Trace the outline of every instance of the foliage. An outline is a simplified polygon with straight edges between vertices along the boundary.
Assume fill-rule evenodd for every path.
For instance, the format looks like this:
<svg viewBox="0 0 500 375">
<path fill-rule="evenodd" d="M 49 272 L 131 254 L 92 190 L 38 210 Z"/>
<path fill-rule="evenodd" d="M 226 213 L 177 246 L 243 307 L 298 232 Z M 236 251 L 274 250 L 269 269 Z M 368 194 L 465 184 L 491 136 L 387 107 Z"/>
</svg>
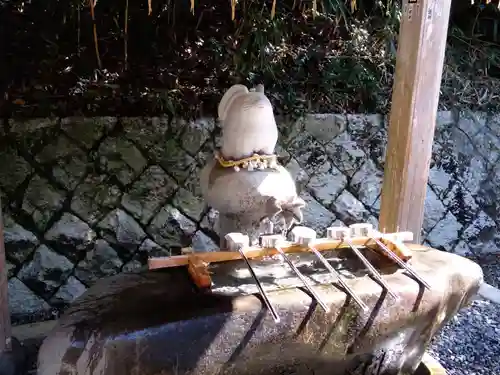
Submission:
<svg viewBox="0 0 500 375">
<path fill-rule="evenodd" d="M 90 114 L 142 115 L 164 113 L 192 116 L 213 113 L 222 93 L 233 83 L 252 85 L 263 83 L 278 112 L 297 114 L 306 111 L 326 111 L 385 112 L 389 107 L 400 14 L 399 4 L 391 1 L 365 0 L 260 1 L 252 0 L 231 1 L 229 5 L 181 0 L 157 0 L 138 2 L 110 0 L 61 2 L 56 0 L 29 3 L 16 0 L 5 4 L 0 11 L 0 48 L 5 58 L 0 63 L 0 84 L 6 93 L 0 108 L 3 116 L 20 114 L 32 116 Z M 443 82 L 443 104 L 464 103 L 478 107 L 496 105 L 498 100 L 494 93 L 496 78 L 485 83 L 485 78 L 476 77 L 467 64 L 484 65 L 485 75 L 498 67 L 496 43 L 487 42 L 476 43 L 477 36 L 464 36 L 453 30 Z M 475 90 L 482 93 L 479 99 L 465 98 L 464 94 Z"/>
</svg>

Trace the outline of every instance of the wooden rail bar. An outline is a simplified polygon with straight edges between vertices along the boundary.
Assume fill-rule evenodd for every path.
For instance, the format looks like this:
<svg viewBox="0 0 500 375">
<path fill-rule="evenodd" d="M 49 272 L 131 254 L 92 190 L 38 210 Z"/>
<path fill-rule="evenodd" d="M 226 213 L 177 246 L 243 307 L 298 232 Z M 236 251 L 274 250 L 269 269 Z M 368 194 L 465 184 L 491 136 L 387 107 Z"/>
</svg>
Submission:
<svg viewBox="0 0 500 375">
<path fill-rule="evenodd" d="M 243 259 L 238 251 L 218 251 L 216 252 L 196 252 L 197 262 L 203 262 L 210 263 Z M 148 262 L 149 269 L 153 269 L 182 266 L 187 266 L 191 255 L 180 255 L 178 256 L 150 258 Z M 339 240 L 323 239 L 319 239 L 312 244 L 316 250 L 320 251 L 333 250 L 343 248 L 349 248 L 348 245 Z M 276 249 L 255 247 L 244 249 L 245 256 L 250 259 L 280 254 Z M 402 242 L 408 242 L 413 240 L 413 233 L 409 232 L 400 232 L 398 233 L 384 234 L 383 238 L 390 242 L 393 239 L 398 239 Z M 310 252 L 309 247 L 297 245 L 289 243 L 285 243 L 281 248 L 285 253 Z M 377 246 L 373 240 L 367 237 L 355 237 L 350 239 L 351 244 L 358 246 Z M 411 257 L 410 251 L 403 246 L 392 247 L 392 249 L 401 259 L 406 260 Z"/>
</svg>

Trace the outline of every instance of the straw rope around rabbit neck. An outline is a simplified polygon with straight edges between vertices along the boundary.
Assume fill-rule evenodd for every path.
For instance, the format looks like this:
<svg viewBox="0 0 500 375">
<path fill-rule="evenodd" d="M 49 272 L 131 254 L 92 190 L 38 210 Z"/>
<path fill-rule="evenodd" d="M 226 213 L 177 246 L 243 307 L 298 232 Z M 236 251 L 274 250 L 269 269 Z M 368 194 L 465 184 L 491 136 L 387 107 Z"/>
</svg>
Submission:
<svg viewBox="0 0 500 375">
<path fill-rule="evenodd" d="M 255 170 L 276 169 L 278 166 L 277 156 L 274 154 L 265 155 L 267 154 L 261 155 L 256 153 L 249 157 L 237 160 L 227 160 L 219 153 L 221 152 L 216 152 L 215 157 L 220 167 L 225 168 L 234 168 L 235 171 L 239 171 L 241 168 L 246 169 L 250 171 Z"/>
</svg>

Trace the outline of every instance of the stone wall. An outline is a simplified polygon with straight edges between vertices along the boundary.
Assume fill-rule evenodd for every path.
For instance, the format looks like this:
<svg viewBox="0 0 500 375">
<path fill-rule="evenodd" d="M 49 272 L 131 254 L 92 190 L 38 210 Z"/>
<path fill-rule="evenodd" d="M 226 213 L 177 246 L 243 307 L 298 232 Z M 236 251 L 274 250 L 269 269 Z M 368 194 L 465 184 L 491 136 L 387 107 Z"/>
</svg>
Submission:
<svg viewBox="0 0 500 375">
<path fill-rule="evenodd" d="M 148 256 L 176 253 L 183 245 L 206 251 L 216 249 L 217 238 L 214 229 L 217 213 L 205 209 L 199 193 L 198 174 L 205 161 L 212 156 L 220 131 L 212 119 L 204 119 L 191 122 L 161 118 L 81 118 L 10 120 L 0 124 L 0 188 L 5 228 L 5 239 L 8 261 L 10 306 L 14 322 L 56 314 L 97 279 L 121 272 L 134 272 L 144 266 Z M 305 223 L 321 231 L 335 222 L 351 223 L 365 221 L 377 223 L 387 130 L 386 120 L 380 115 L 326 115 L 309 115 L 300 121 L 279 120 L 281 135 L 278 152 L 282 162 L 295 176 L 303 197 L 308 203 L 305 213 Z M 497 202 L 500 197 L 499 151 L 500 147 L 500 116 L 480 114 L 445 112 L 439 114 L 426 205 L 424 232 L 426 242 L 435 247 L 465 255 L 499 251 L 500 243 L 497 228 L 500 218 Z"/>
</svg>

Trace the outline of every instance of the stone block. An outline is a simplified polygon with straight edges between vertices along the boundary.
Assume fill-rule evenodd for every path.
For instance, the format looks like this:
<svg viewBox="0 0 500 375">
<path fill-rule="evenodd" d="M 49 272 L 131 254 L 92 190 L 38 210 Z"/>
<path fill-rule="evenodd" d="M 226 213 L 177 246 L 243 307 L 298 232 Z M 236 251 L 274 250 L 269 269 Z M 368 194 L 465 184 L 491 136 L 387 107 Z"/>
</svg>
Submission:
<svg viewBox="0 0 500 375">
<path fill-rule="evenodd" d="M 146 225 L 158 210 L 173 194 L 177 188 L 177 184 L 171 177 L 167 175 L 163 169 L 158 166 L 152 166 L 145 170 L 122 197 L 122 206 L 136 218 L 141 223 Z"/>
<path fill-rule="evenodd" d="M 197 228 L 197 224 L 186 217 L 179 211 L 175 208 L 169 205 L 167 205 L 162 208 L 151 222 L 147 229 L 148 232 L 157 243 L 167 248 L 186 247 L 191 245 L 191 239 Z"/>
<path fill-rule="evenodd" d="M 110 175 L 116 176 L 116 177 L 123 185 L 127 185 L 143 171 L 147 164 L 147 160 L 135 146 L 133 143 L 123 137 L 107 137 L 100 145 L 98 150 L 100 170 Z"/>
<path fill-rule="evenodd" d="M 305 130 L 321 143 L 325 144 L 331 141 L 346 130 L 347 126 L 347 121 L 346 116 L 334 114 L 309 114 L 304 117 Z"/>
<path fill-rule="evenodd" d="M 472 223 L 467 227 L 463 233 L 462 238 L 472 253 L 476 255 L 480 255 L 488 253 L 496 253 L 500 252 L 500 236 L 498 228 L 496 224 L 485 212 L 481 211 Z"/>
<path fill-rule="evenodd" d="M 75 269 L 75 276 L 87 284 L 90 285 L 101 278 L 114 275 L 118 273 L 123 265 L 123 263 L 117 253 L 106 241 L 100 239 L 95 242 L 94 248 L 86 253 L 85 257 L 82 261 L 78 263 Z"/>
<path fill-rule="evenodd" d="M 97 235 L 89 226 L 89 225 L 70 213 L 64 213 L 60 219 L 45 233 L 45 239 L 53 248 L 66 255 L 66 256 L 74 261 L 80 260 L 88 250 L 92 248 Z"/>
<path fill-rule="evenodd" d="M 325 145 L 325 150 L 328 155 L 336 166 L 345 174 L 350 177 L 357 171 L 366 159 L 368 157 L 358 143 L 354 141 L 348 133 L 344 132 L 330 142 Z"/>
<path fill-rule="evenodd" d="M 445 215 L 447 210 L 441 201 L 429 185 L 427 185 L 427 191 L 425 200 L 424 205 L 424 216 L 423 229 L 424 233 L 429 233 L 436 225 Z"/>
<path fill-rule="evenodd" d="M 183 183 L 192 172 L 197 164 L 194 158 L 188 154 L 185 150 L 183 150 L 175 139 L 170 139 L 165 142 L 163 152 L 159 161 L 160 165 L 172 175 L 176 179 L 179 184 Z"/>
<path fill-rule="evenodd" d="M 32 260 L 24 264 L 18 274 L 18 278 L 44 298 L 50 298 L 52 295 L 69 276 L 74 266 L 69 259 L 55 252 L 51 249 L 42 244 L 35 252 Z"/>
<path fill-rule="evenodd" d="M 9 119 L 10 132 L 16 135 L 24 136 L 28 134 L 25 133 L 30 133 L 36 131 L 40 129 L 57 127 L 59 124 L 59 118 L 34 118 L 32 119 L 20 118 L 18 119 Z"/>
<path fill-rule="evenodd" d="M 288 164 L 286 165 L 286 169 L 288 170 L 295 182 L 297 191 L 300 194 L 304 190 L 310 179 L 310 177 L 306 171 L 301 167 L 295 158 L 291 158 Z"/>
<path fill-rule="evenodd" d="M 28 186 L 25 192 L 22 204 L 22 209 L 27 213 L 31 215 L 38 229 L 42 231 L 46 230 L 49 222 L 56 212 L 61 211 L 65 197 L 65 193 L 57 189 L 50 184 L 48 180 L 37 175 L 35 175 L 30 181 Z"/>
<path fill-rule="evenodd" d="M 290 118 L 284 118 L 276 117 L 275 119 L 278 127 L 279 135 L 279 142 L 283 145 L 287 147 L 292 143 L 297 136 L 305 131 L 305 118 L 294 119 Z"/>
<path fill-rule="evenodd" d="M 354 175 L 350 182 L 350 188 L 357 196 L 361 202 L 368 206 L 373 206 L 381 192 L 383 179 L 383 171 L 377 168 L 374 162 L 369 158 Z"/>
<path fill-rule="evenodd" d="M 55 180 L 67 189 L 71 191 L 75 188 L 86 171 L 88 161 L 87 154 L 80 149 L 75 143 L 62 134 L 48 143 L 35 157 L 36 161 L 45 166 L 46 168 L 51 170 Z"/>
<path fill-rule="evenodd" d="M 313 175 L 319 167 L 323 165 L 328 160 L 323 146 L 310 135 L 306 133 L 300 133 L 294 140 L 288 149 L 292 154 L 299 164 L 309 175 Z"/>
<path fill-rule="evenodd" d="M 80 185 L 76 188 L 71 201 L 71 209 L 90 224 L 94 224 L 103 217 L 106 213 L 118 206 L 122 195 L 122 192 L 118 186 L 112 182 L 110 176 L 102 174 L 100 175 L 92 173 L 88 175 Z"/>
<path fill-rule="evenodd" d="M 8 280 L 8 288 L 9 308 L 13 323 L 34 320 L 49 313 L 52 308 L 43 299 L 39 297 L 20 280 L 14 277 Z"/>
<path fill-rule="evenodd" d="M 176 193 L 172 202 L 175 207 L 179 209 L 192 219 L 197 222 L 199 221 L 205 209 L 205 203 L 201 196 L 196 196 L 189 191 L 181 187 Z"/>
<path fill-rule="evenodd" d="M 8 213 L 4 212 L 3 216 L 4 232 L 4 240 L 7 257 L 12 260 L 17 264 L 21 264 L 31 255 L 35 248 L 39 245 L 39 241 L 36 235 L 27 230 L 16 222 L 14 220 Z"/>
<path fill-rule="evenodd" d="M 307 184 L 308 191 L 324 206 L 329 207 L 337 197 L 345 188 L 347 184 L 347 177 L 329 161 L 327 160 L 323 165 L 318 168 Z"/>
<path fill-rule="evenodd" d="M 426 239 L 434 248 L 447 251 L 452 251 L 455 246 L 458 242 L 459 238 L 459 234 L 463 227 L 457 220 L 455 216 L 449 211 L 442 220 L 438 222 L 428 235 Z"/>
<path fill-rule="evenodd" d="M 350 225 L 356 223 L 367 222 L 371 215 L 370 213 L 360 201 L 355 198 L 353 194 L 346 190 L 344 190 L 340 196 L 336 200 L 332 206 L 333 211 L 339 219 L 347 225 Z"/>
<path fill-rule="evenodd" d="M 335 214 L 330 211 L 322 205 L 312 196 L 309 193 L 305 192 L 301 194 L 301 198 L 307 203 L 303 210 L 303 225 L 308 226 L 316 230 L 319 235 L 324 235 L 330 223 L 335 220 L 336 217 Z"/>
<path fill-rule="evenodd" d="M 123 210 L 119 209 L 115 209 L 106 215 L 97 225 L 101 236 L 110 243 L 118 246 L 123 249 L 131 255 L 138 249 L 142 242 L 146 238 L 146 234 L 137 221 Z"/>
<path fill-rule="evenodd" d="M 86 291 L 86 286 L 73 276 L 70 276 L 50 300 L 51 305 L 58 307 L 65 307 L 67 306 Z"/>
<path fill-rule="evenodd" d="M 17 150 L 11 146 L 5 146 L 0 151 L 0 188 L 9 193 L 13 193 L 26 179 L 32 172 L 32 168 L 26 160 L 20 156 Z"/>
<path fill-rule="evenodd" d="M 205 118 L 201 118 L 193 121 L 189 121 L 184 127 L 181 138 L 181 142 L 182 148 L 188 152 L 192 157 L 196 156 L 198 152 L 205 143 L 212 133 L 215 127 L 214 119 Z"/>
<path fill-rule="evenodd" d="M 61 126 L 63 131 L 72 139 L 86 149 L 91 149 L 96 143 L 99 140 L 106 134 L 110 132 L 116 125 L 118 121 L 116 117 L 93 117 L 89 118 L 83 117 L 67 117 L 62 119 L 61 120 Z"/>
</svg>

